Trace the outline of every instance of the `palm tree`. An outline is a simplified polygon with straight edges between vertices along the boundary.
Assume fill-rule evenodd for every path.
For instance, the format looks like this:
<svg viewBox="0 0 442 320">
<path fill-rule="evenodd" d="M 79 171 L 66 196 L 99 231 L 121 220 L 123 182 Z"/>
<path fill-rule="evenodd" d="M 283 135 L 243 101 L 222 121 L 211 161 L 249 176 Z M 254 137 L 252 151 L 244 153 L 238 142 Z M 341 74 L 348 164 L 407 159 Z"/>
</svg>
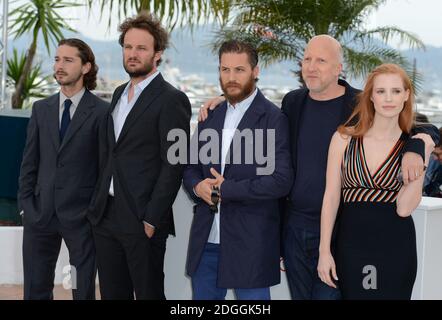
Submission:
<svg viewBox="0 0 442 320">
<path fill-rule="evenodd" d="M 192 27 L 200 23 L 208 21 L 212 19 L 225 23 L 231 11 L 233 0 L 128 0 L 85 0 L 90 9 L 95 3 L 99 3 L 102 15 L 107 7 L 110 14 L 108 25 L 110 27 L 112 20 L 112 12 L 118 9 L 118 19 L 121 20 L 123 14 L 125 18 L 129 12 L 134 11 L 138 13 L 142 11 L 150 12 L 154 14 L 168 26 L 171 30 L 178 25 L 185 25 Z"/>
<path fill-rule="evenodd" d="M 30 98 L 42 98 L 48 95 L 44 93 L 49 89 L 47 84 L 50 80 L 52 76 L 44 76 L 41 69 L 41 64 L 36 64 L 32 69 L 29 75 L 25 80 L 23 87 L 23 94 L 22 92 L 23 101 L 26 101 Z M 12 57 L 7 60 L 7 75 L 10 81 L 15 85 L 19 81 L 20 77 L 23 73 L 23 70 L 26 63 L 26 56 L 23 52 L 19 55 L 17 50 L 18 49 L 14 48 Z"/>
<path fill-rule="evenodd" d="M 355 77 L 364 76 L 376 66 L 384 62 L 398 63 L 408 70 L 412 69 L 411 65 L 398 51 L 387 46 L 388 42 L 394 37 L 398 36 L 401 41 L 407 43 L 410 47 L 422 49 L 424 45 L 419 38 L 411 33 L 392 26 L 386 26 L 368 30 L 365 26 L 366 18 L 387 0 L 238 0 L 233 3 L 235 15 L 230 24 L 219 31 L 217 39 L 214 43 L 214 49 L 218 48 L 221 42 L 227 39 L 238 38 L 250 41 L 256 45 L 264 64 L 285 60 L 291 60 L 297 62 L 300 66 L 305 45 L 313 36 L 321 34 L 329 34 L 338 40 L 343 45 L 345 65 L 344 72 Z M 303 82 L 299 69 L 296 73 L 301 84 Z"/>
<path fill-rule="evenodd" d="M 31 0 L 13 10 L 10 14 L 11 18 L 10 27 L 12 34 L 16 39 L 25 34 L 32 33 L 32 40 L 26 55 L 26 61 L 23 67 L 23 71 L 16 83 L 15 90 L 12 96 L 12 108 L 21 108 L 23 104 L 23 95 L 25 84 L 30 75 L 34 58 L 36 53 L 38 36 L 42 34 L 47 51 L 50 53 L 50 41 L 55 45 L 63 36 L 62 29 L 73 31 L 67 24 L 65 18 L 61 17 L 57 11 L 62 8 L 69 7 L 78 6 L 78 3 L 69 2 L 61 0 Z"/>
</svg>

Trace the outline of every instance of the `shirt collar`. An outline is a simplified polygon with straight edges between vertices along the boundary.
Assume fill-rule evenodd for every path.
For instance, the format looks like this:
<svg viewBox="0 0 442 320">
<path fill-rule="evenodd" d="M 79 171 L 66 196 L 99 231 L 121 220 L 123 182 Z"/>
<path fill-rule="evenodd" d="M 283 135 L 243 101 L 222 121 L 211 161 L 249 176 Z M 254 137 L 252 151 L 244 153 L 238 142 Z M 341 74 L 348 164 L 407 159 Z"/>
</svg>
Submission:
<svg viewBox="0 0 442 320">
<path fill-rule="evenodd" d="M 243 111 L 247 110 L 255 98 L 259 89 L 255 88 L 254 92 L 249 96 L 245 99 L 237 103 L 236 103 L 235 107 L 228 102 L 227 105 L 229 109 L 234 109 L 239 111 Z"/>
<path fill-rule="evenodd" d="M 153 80 L 153 79 L 161 72 L 157 71 L 142 81 L 135 85 L 134 90 L 134 94 L 136 95 L 142 92 Z M 130 81 L 129 81 L 124 90 L 122 96 L 126 96 L 128 93 L 131 83 Z"/>
<path fill-rule="evenodd" d="M 71 97 L 67 97 L 60 89 L 60 106 L 63 107 L 64 107 L 64 103 L 66 99 L 70 99 L 72 101 L 72 105 L 73 105 L 75 109 L 79 104 L 85 92 L 85 89 L 84 86 L 81 90 Z"/>
</svg>

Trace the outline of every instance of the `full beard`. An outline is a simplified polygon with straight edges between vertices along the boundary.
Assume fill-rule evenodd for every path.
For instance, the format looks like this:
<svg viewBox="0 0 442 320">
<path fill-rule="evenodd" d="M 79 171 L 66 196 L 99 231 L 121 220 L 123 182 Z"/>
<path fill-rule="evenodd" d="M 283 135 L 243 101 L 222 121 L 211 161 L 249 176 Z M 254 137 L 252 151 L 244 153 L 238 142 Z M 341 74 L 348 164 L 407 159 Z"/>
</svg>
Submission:
<svg viewBox="0 0 442 320">
<path fill-rule="evenodd" d="M 153 67 L 154 60 L 152 57 L 151 61 L 150 61 L 143 63 L 143 67 L 136 69 L 130 69 L 130 67 L 128 67 L 126 61 L 124 64 L 124 68 L 127 73 L 130 77 L 131 78 L 145 77 L 146 76 L 153 70 L 154 66 Z"/>
<path fill-rule="evenodd" d="M 252 76 L 247 82 L 247 83 L 242 86 L 240 84 L 236 83 L 237 82 L 233 83 L 228 82 L 224 84 L 221 79 L 222 78 L 219 79 L 221 87 L 225 97 L 231 104 L 235 104 L 242 101 L 252 94 L 255 88 L 255 84 L 256 82 L 254 77 Z M 234 85 L 239 89 L 240 89 L 238 93 L 234 94 L 230 94 L 228 91 L 230 85 L 231 86 Z"/>
</svg>

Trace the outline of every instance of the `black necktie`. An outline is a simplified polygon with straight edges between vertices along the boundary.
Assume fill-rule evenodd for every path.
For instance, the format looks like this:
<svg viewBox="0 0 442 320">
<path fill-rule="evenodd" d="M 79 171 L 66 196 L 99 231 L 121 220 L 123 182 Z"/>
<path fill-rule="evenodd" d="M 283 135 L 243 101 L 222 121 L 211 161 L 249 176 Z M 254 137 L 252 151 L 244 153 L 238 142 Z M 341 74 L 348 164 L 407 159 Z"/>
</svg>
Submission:
<svg viewBox="0 0 442 320">
<path fill-rule="evenodd" d="M 66 99 L 64 102 L 64 110 L 62 116 L 60 128 L 60 142 L 62 142 L 68 127 L 71 120 L 70 113 L 70 106 L 72 105 L 72 101 L 70 99 Z"/>
</svg>

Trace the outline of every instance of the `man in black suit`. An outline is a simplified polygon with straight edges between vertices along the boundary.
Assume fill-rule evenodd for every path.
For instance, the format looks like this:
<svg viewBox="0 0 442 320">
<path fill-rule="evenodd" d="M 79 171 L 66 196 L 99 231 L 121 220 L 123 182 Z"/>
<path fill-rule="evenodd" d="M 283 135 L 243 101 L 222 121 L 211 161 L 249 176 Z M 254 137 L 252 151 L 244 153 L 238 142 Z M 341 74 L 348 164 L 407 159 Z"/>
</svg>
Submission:
<svg viewBox="0 0 442 320">
<path fill-rule="evenodd" d="M 48 98 L 35 102 L 28 127 L 26 144 L 21 167 L 18 196 L 19 206 L 22 211 L 24 228 L 23 241 L 24 299 L 53 299 L 53 292 L 55 268 L 62 240 L 63 238 L 69 251 L 73 299 L 95 299 L 95 277 L 96 273 L 95 252 L 91 227 L 86 217 L 86 212 L 91 199 L 98 176 L 99 160 L 99 132 L 108 108 L 108 104 L 91 93 L 96 86 L 97 67 L 93 53 L 89 46 L 79 39 L 63 39 L 58 45 L 54 65 L 54 77 L 61 87 L 60 92 Z"/>
<path fill-rule="evenodd" d="M 150 15 L 143 14 L 133 18 L 129 18 L 119 26 L 121 33 L 119 42 L 123 49 L 124 68 L 130 77 L 130 81 L 115 89 L 109 112 L 107 127 L 107 139 L 102 142 L 106 151 L 106 158 L 104 168 L 100 175 L 99 182 L 89 210 L 89 218 L 94 227 L 94 238 L 97 250 L 97 258 L 101 297 L 105 299 L 133 299 L 135 292 L 136 299 L 164 299 L 164 277 L 163 268 L 167 234 L 174 234 L 172 206 L 181 184 L 183 168 L 181 164 L 172 164 L 167 157 L 167 151 L 173 143 L 166 138 L 172 129 L 180 130 L 188 139 L 190 128 L 191 105 L 186 95 L 166 82 L 157 69 L 163 52 L 168 47 L 168 35 L 159 22 Z"/>
</svg>

